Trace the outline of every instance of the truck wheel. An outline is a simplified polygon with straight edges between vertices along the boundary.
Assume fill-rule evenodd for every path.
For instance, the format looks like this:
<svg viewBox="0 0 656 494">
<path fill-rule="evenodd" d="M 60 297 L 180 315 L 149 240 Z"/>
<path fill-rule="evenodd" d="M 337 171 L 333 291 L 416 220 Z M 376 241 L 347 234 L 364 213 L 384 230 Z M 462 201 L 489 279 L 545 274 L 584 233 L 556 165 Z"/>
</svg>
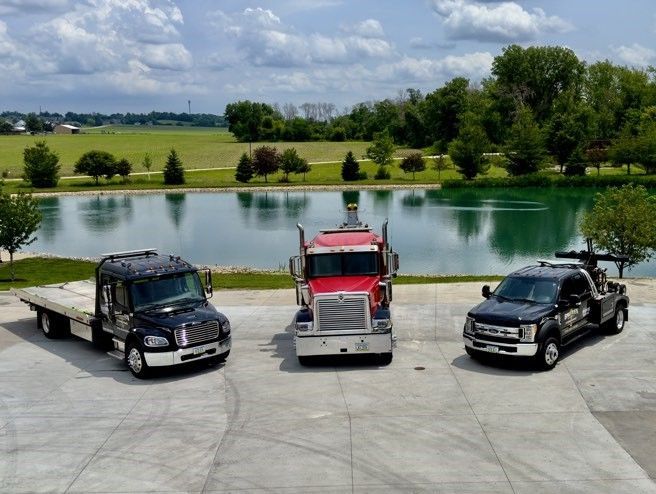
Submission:
<svg viewBox="0 0 656 494">
<path fill-rule="evenodd" d="M 548 337 L 542 345 L 536 356 L 538 365 L 544 370 L 550 370 L 554 368 L 559 358 L 560 352 L 560 345 L 558 341 L 555 337 Z"/>
<path fill-rule="evenodd" d="M 46 310 L 39 310 L 38 318 L 39 326 L 46 337 L 50 339 L 54 339 L 60 336 L 57 325 L 57 318 L 50 312 Z"/>
<path fill-rule="evenodd" d="M 387 352 L 389 353 L 384 353 L 380 354 L 379 360 L 380 364 L 384 366 L 388 365 L 392 362 L 393 358 L 393 353 L 391 352 Z"/>
<path fill-rule="evenodd" d="M 480 352 L 477 351 L 467 346 L 465 346 L 465 350 L 466 352 L 471 358 L 476 360 L 480 358 Z"/>
<path fill-rule="evenodd" d="M 298 360 L 299 364 L 303 366 L 307 366 L 311 364 L 312 361 L 310 356 L 298 356 Z"/>
<path fill-rule="evenodd" d="M 624 309 L 620 304 L 616 308 L 614 316 L 605 324 L 605 329 L 607 333 L 614 334 L 618 334 L 622 332 L 625 324 Z"/>
<path fill-rule="evenodd" d="M 133 342 L 126 343 L 125 359 L 128 367 L 134 376 L 140 379 L 143 379 L 147 377 L 149 373 L 149 368 L 146 362 L 144 354 L 137 344 Z"/>
</svg>

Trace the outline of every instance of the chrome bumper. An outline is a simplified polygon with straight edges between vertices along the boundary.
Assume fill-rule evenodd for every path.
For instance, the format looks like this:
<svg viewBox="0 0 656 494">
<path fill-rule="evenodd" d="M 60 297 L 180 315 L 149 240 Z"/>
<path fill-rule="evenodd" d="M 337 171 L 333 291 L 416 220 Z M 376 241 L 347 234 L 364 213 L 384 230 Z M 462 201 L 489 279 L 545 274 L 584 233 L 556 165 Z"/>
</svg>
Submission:
<svg viewBox="0 0 656 494">
<path fill-rule="evenodd" d="M 477 339 L 464 333 L 463 338 L 465 346 L 474 350 L 490 353 L 497 354 L 515 356 L 533 356 L 537 353 L 538 347 L 538 343 L 521 343 L 517 344 L 513 343 L 503 343 L 488 341 L 481 339 Z M 508 351 L 503 347 L 511 347 L 517 351 Z M 479 344 L 486 346 L 475 346 L 474 341 L 475 341 Z M 493 348 L 497 348 L 496 352 Z"/>
<path fill-rule="evenodd" d="M 386 333 L 372 333 L 356 335 L 296 336 L 294 340 L 297 357 L 298 356 L 341 355 L 366 354 L 376 354 L 392 352 L 394 338 L 391 332 Z"/>
<path fill-rule="evenodd" d="M 169 352 L 144 352 L 146 362 L 149 367 L 171 366 L 200 360 L 208 358 L 220 356 L 230 350 L 231 346 L 231 336 L 219 342 L 215 342 Z M 203 353 L 195 355 L 202 347 Z"/>
</svg>

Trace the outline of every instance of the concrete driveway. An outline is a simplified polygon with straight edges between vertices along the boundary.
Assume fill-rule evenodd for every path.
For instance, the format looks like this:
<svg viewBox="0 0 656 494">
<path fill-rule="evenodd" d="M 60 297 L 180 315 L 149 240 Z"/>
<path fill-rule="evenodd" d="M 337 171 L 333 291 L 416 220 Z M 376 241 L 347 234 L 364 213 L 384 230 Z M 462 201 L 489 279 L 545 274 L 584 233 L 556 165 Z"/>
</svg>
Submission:
<svg viewBox="0 0 656 494">
<path fill-rule="evenodd" d="M 630 320 L 621 336 L 589 336 L 568 349 L 554 371 L 542 373 L 515 361 L 486 366 L 466 357 L 460 335 L 465 312 L 480 299 L 480 284 L 396 286 L 393 313 L 398 344 L 392 364 L 384 368 L 371 361 L 342 361 L 302 368 L 294 356 L 290 325 L 296 308 L 291 290 L 217 292 L 213 301 L 232 320 L 234 348 L 225 366 L 212 369 L 192 368 L 162 372 L 149 381 L 135 380 L 123 364 L 79 339 L 47 340 L 36 328 L 35 314 L 11 296 L 0 294 L 0 492 L 104 492 L 235 492 L 330 493 L 352 492 L 547 493 L 556 492 L 625 493 L 656 493 L 656 282 L 640 280 L 629 282 Z"/>
</svg>

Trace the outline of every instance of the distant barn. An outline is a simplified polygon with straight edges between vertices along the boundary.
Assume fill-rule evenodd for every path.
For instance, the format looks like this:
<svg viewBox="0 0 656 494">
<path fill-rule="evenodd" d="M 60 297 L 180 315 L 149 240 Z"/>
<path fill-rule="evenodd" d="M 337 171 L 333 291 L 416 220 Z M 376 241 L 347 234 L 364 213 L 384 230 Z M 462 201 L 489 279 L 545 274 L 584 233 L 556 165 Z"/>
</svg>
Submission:
<svg viewBox="0 0 656 494">
<path fill-rule="evenodd" d="M 80 128 L 72 125 L 64 124 L 60 124 L 56 126 L 55 126 L 53 130 L 54 134 L 79 134 L 80 132 Z"/>
</svg>

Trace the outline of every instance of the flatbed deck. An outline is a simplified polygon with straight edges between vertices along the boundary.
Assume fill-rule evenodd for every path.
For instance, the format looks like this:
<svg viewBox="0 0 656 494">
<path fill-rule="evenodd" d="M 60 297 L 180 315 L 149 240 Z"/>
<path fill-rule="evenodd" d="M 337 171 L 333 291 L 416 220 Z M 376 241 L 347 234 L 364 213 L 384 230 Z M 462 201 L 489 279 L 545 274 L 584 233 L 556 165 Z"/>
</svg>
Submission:
<svg viewBox="0 0 656 494">
<path fill-rule="evenodd" d="M 96 289 L 94 280 L 79 281 L 37 286 L 20 289 L 10 289 L 11 293 L 23 301 L 35 306 L 42 307 L 90 326 L 95 318 L 95 303 Z"/>
</svg>

